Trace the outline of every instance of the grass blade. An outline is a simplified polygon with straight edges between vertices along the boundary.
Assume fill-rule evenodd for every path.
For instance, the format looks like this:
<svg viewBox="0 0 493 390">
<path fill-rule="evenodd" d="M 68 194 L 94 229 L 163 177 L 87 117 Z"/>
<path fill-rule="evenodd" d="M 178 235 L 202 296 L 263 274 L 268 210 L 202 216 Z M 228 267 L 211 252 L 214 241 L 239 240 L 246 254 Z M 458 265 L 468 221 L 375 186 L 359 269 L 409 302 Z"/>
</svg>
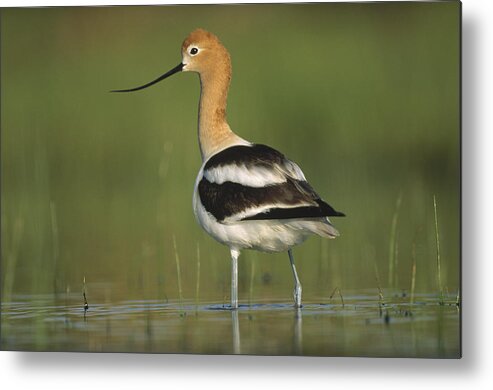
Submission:
<svg viewBox="0 0 493 390">
<path fill-rule="evenodd" d="M 183 299 L 182 290 L 181 277 L 180 260 L 177 249 L 176 238 L 174 234 L 172 237 L 175 256 L 176 265 L 177 271 L 177 280 L 178 284 L 179 298 L 180 304 L 183 310 Z"/>
<path fill-rule="evenodd" d="M 415 288 L 416 274 L 416 245 L 413 241 L 412 248 L 412 269 L 411 286 L 410 303 L 411 311 L 414 303 Z"/>
<path fill-rule="evenodd" d="M 397 264 L 397 226 L 399 214 L 402 198 L 402 193 L 400 193 L 396 201 L 396 205 L 392 219 L 389 243 L 389 262 L 388 283 L 389 287 L 394 288 L 396 283 Z"/>
<path fill-rule="evenodd" d="M 444 303 L 444 298 L 442 282 L 441 275 L 441 263 L 440 246 L 439 233 L 438 222 L 437 205 L 436 198 L 435 194 L 433 198 L 434 204 L 434 215 L 436 239 L 436 252 L 437 274 L 437 278 L 440 294 L 439 302 L 442 306 Z"/>
<path fill-rule="evenodd" d="M 196 306 L 196 310 L 198 310 L 199 297 L 200 283 L 200 247 L 198 242 L 197 245 L 197 267 L 196 282 L 195 301 Z"/>
</svg>

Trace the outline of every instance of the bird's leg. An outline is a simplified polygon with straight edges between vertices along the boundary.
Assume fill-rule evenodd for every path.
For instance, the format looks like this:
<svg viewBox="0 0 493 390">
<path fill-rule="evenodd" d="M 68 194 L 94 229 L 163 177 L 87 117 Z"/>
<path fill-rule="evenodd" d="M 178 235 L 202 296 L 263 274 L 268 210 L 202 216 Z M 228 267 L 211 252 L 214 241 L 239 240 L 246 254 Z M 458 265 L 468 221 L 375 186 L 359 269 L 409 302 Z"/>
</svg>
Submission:
<svg viewBox="0 0 493 390">
<path fill-rule="evenodd" d="M 231 309 L 238 309 L 238 265 L 237 261 L 240 253 L 237 249 L 230 249 L 232 262 L 231 265 Z"/>
<path fill-rule="evenodd" d="M 302 287 L 296 271 L 293 254 L 291 249 L 289 249 L 288 252 L 289 257 L 292 270 L 295 282 L 294 293 L 295 308 L 301 308 Z"/>
</svg>

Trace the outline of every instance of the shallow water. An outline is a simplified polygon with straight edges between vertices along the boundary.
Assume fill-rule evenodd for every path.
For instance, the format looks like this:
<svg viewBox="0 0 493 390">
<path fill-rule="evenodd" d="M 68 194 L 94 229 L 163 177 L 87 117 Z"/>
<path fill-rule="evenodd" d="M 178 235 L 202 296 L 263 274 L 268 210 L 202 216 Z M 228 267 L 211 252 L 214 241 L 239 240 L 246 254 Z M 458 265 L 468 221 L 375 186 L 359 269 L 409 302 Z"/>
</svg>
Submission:
<svg viewBox="0 0 493 390">
<path fill-rule="evenodd" d="M 376 295 L 367 292 L 344 296 L 344 304 L 335 298 L 329 303 L 306 302 L 300 310 L 293 309 L 292 302 L 243 304 L 235 311 L 229 310 L 227 305 L 215 302 L 203 303 L 149 300 L 135 300 L 112 303 L 91 303 L 86 313 L 79 294 L 66 294 L 59 297 L 16 295 L 11 303 L 2 303 L 1 348 L 8 350 L 122 352 L 230 354 L 350 356 L 408 357 L 439 357 L 454 358 L 460 356 L 460 310 L 451 299 L 441 306 L 436 295 L 417 295 L 411 307 L 409 297 L 396 294 L 381 305 Z"/>
</svg>

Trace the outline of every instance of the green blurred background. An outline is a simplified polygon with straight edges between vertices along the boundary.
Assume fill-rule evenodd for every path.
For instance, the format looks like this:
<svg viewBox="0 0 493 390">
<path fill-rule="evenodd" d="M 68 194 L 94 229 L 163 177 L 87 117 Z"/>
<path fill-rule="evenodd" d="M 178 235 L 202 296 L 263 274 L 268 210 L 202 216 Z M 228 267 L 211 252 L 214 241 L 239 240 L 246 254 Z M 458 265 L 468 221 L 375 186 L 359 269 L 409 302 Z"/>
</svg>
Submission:
<svg viewBox="0 0 493 390">
<path fill-rule="evenodd" d="M 277 148 L 299 164 L 322 197 L 348 217 L 332 220 L 342 234 L 334 241 L 312 238 L 295 250 L 306 302 L 328 296 L 336 286 L 343 291 L 384 288 L 409 290 L 413 257 L 416 262 L 416 292 L 438 293 L 433 196 L 437 201 L 443 287 L 456 295 L 460 279 L 460 143 L 459 38 L 460 6 L 458 2 L 280 5 L 181 6 L 1 9 L 1 260 L 2 301 L 9 301 L 14 294 L 50 294 L 81 290 L 83 278 L 103 292 L 92 300 L 175 299 L 179 296 L 176 260 L 179 256 L 184 299 L 195 297 L 198 261 L 200 257 L 200 301 L 227 301 L 229 297 L 230 265 L 228 250 L 206 235 L 196 223 L 191 204 L 194 181 L 201 163 L 197 140 L 198 76 L 181 73 L 147 90 L 132 94 L 109 94 L 109 90 L 142 85 L 179 63 L 181 43 L 190 31 L 200 26 L 217 34 L 231 53 L 234 70 L 228 109 L 229 124 L 241 137 Z M 287 254 L 270 255 L 245 250 L 239 262 L 239 300 L 263 301 L 290 298 L 293 284 Z"/>
</svg>

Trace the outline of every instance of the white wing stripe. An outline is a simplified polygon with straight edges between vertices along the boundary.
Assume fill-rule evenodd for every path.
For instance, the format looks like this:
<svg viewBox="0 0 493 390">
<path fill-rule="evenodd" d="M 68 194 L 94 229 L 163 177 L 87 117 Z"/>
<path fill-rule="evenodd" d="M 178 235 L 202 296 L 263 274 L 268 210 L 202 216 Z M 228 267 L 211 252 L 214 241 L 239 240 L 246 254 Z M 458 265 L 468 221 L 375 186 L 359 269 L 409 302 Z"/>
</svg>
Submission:
<svg viewBox="0 0 493 390">
<path fill-rule="evenodd" d="M 247 187 L 259 188 L 286 182 L 286 176 L 279 170 L 274 168 L 256 167 L 252 167 L 248 168 L 243 165 L 225 165 L 204 170 L 204 176 L 210 183 L 214 183 L 219 185 L 225 182 L 231 182 L 240 184 Z"/>
<path fill-rule="evenodd" d="M 262 213 L 272 209 L 280 208 L 285 209 L 295 208 L 307 206 L 314 206 L 310 203 L 301 202 L 296 204 L 283 204 L 281 203 L 260 205 L 256 207 L 251 207 L 243 210 L 235 214 L 225 218 L 222 222 L 226 224 L 237 222 L 248 217 L 254 216 L 254 215 Z"/>
</svg>

